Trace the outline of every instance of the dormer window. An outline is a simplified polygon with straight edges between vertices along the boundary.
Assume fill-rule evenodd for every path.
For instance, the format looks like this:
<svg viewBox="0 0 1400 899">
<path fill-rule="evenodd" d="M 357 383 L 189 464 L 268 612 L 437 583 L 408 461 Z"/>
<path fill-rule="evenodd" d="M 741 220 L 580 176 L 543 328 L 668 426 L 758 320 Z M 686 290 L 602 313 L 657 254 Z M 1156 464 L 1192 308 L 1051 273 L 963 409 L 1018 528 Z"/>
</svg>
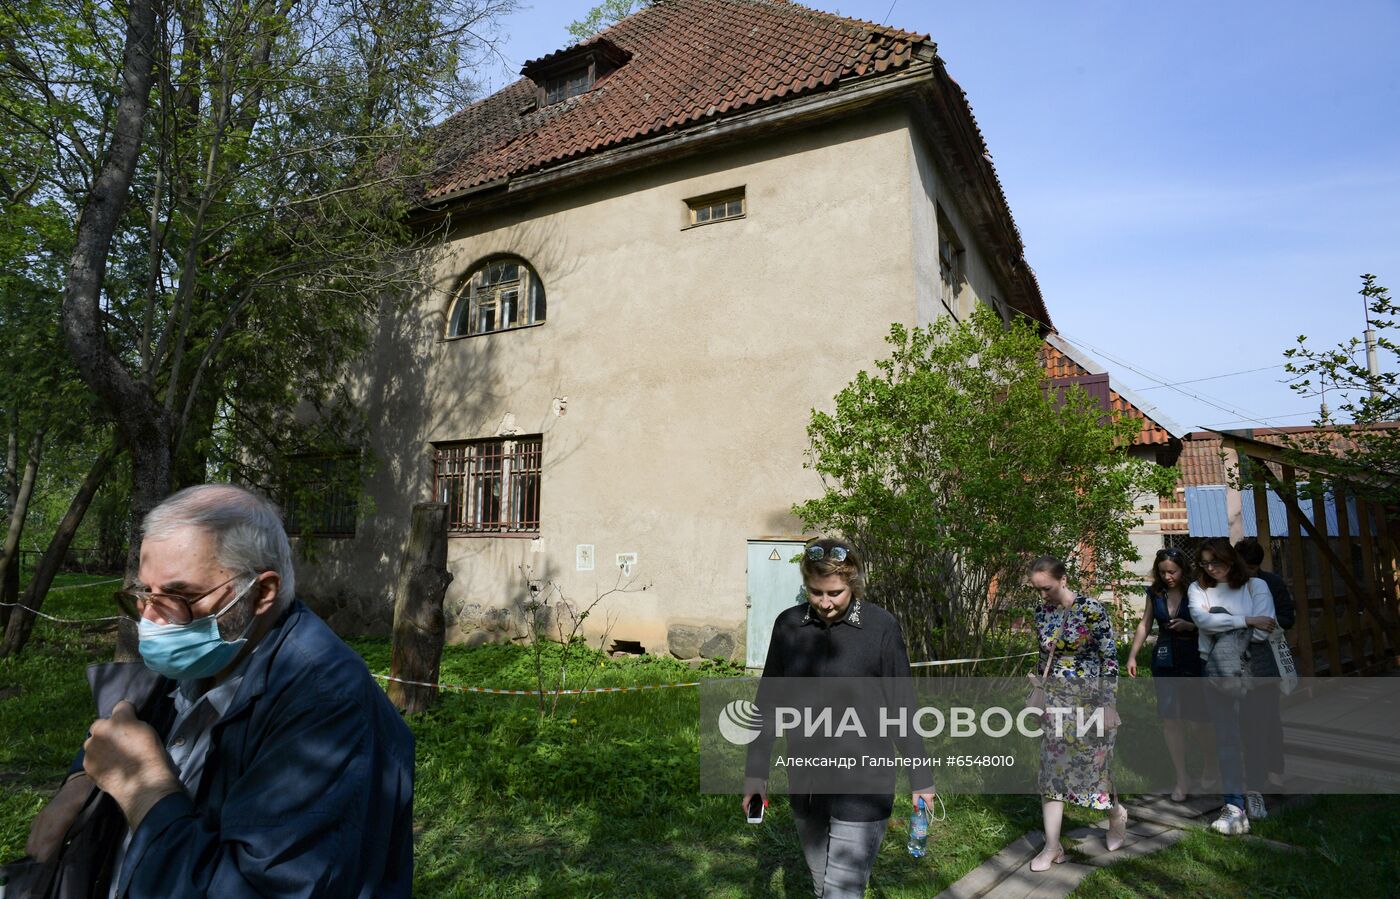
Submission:
<svg viewBox="0 0 1400 899">
<path fill-rule="evenodd" d="M 630 59 L 630 54 L 603 37 L 592 40 L 527 63 L 521 68 L 521 74 L 533 80 L 537 87 L 536 105 L 541 108 L 587 93 L 599 82 Z"/>
<path fill-rule="evenodd" d="M 547 79 L 542 88 L 544 95 L 543 105 L 550 105 L 585 93 L 591 89 L 593 85 L 591 67 L 581 68 Z"/>
</svg>

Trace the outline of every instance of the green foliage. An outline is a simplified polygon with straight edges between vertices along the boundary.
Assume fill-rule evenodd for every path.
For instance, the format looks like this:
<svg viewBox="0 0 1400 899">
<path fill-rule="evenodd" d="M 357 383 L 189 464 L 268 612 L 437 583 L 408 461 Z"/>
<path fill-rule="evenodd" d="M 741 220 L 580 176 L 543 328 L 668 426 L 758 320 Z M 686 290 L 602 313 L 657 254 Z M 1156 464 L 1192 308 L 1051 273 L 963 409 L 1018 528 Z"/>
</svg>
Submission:
<svg viewBox="0 0 1400 899">
<path fill-rule="evenodd" d="M 1286 443 L 1292 450 L 1331 457 L 1329 473 L 1368 484 L 1376 498 L 1386 502 L 1400 501 L 1400 427 L 1375 427 L 1400 421 L 1400 349 L 1397 316 L 1400 311 L 1387 288 L 1377 283 L 1377 275 L 1363 274 L 1361 294 L 1371 327 L 1376 333 L 1378 373 L 1369 372 L 1364 341 L 1355 337 L 1328 349 L 1316 350 L 1308 345 L 1306 335 L 1300 335 L 1295 346 L 1285 351 L 1291 389 L 1305 397 L 1329 396 L 1340 401 L 1336 409 L 1341 420 L 1334 420 L 1330 414 L 1313 422 L 1320 433 L 1285 436 Z"/>
<path fill-rule="evenodd" d="M 837 396 L 834 413 L 814 411 L 809 427 L 810 465 L 823 477 L 825 495 L 793 508 L 809 527 L 850 536 L 868 559 L 873 597 L 900 618 L 912 656 L 935 657 L 978 655 L 1004 611 L 1027 607 L 1020 589 L 1027 561 L 1037 554 L 1053 554 L 1070 561 L 1074 585 L 1089 593 L 1111 590 L 1127 578 L 1125 564 L 1137 557 L 1128 533 L 1141 520 L 1139 504 L 1171 491 L 1175 473 L 1129 455 L 1127 447 L 1140 425 L 1127 417 L 1110 420 L 1079 387 L 1058 397 L 1046 389 L 1040 337 L 1028 323 L 1003 324 L 990 309 L 980 308 L 962 324 L 945 318 L 926 328 L 891 327 L 892 356 L 878 363 L 875 374 L 863 372 Z"/>
<path fill-rule="evenodd" d="M 603 0 L 603 2 L 591 8 L 584 17 L 571 23 L 567 29 L 570 35 L 578 41 L 585 41 L 637 11 L 651 6 L 655 0 Z"/>
<path fill-rule="evenodd" d="M 166 454 L 173 459 L 173 485 L 228 477 L 280 494 L 300 455 L 362 446 L 364 417 L 346 394 L 346 371 L 368 347 L 369 326 L 387 298 L 398 299 L 422 288 L 419 247 L 404 218 L 428 164 L 420 136 L 475 95 L 472 70 L 492 50 L 497 22 L 514 0 L 372 0 L 368 2 L 244 0 L 212 5 L 180 1 L 159 5 L 154 82 L 129 202 L 114 235 L 101 292 L 103 334 L 93 353 L 111 353 L 133 381 L 149 389 L 171 423 L 170 446 L 128 446 L 132 454 Z M 74 427 L 50 441 L 65 459 L 91 457 L 107 435 L 92 424 L 133 410 L 96 407 L 69 365 L 58 325 L 74 231 L 110 140 L 126 26 L 124 5 L 105 0 L 17 0 L 0 13 L 0 314 L 6 333 L 0 403 L 6 413 L 23 398 L 28 430 L 51 419 Z M 39 399 L 61 402 L 61 415 L 30 411 Z"/>
</svg>

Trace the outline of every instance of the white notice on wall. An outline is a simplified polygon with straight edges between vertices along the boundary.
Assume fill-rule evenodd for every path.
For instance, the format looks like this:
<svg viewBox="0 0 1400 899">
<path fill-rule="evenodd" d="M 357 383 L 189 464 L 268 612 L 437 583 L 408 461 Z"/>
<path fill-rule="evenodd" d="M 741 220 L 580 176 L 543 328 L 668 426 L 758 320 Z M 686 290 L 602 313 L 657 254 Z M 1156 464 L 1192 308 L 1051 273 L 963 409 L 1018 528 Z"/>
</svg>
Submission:
<svg viewBox="0 0 1400 899">
<path fill-rule="evenodd" d="M 595 566 L 594 559 L 595 555 L 594 550 L 594 546 L 590 544 L 580 544 L 576 546 L 576 570 L 581 571 L 593 571 Z"/>
<path fill-rule="evenodd" d="M 616 558 L 617 566 L 620 568 L 624 576 L 630 577 L 634 568 L 638 563 L 638 553 L 635 552 L 617 553 Z"/>
</svg>

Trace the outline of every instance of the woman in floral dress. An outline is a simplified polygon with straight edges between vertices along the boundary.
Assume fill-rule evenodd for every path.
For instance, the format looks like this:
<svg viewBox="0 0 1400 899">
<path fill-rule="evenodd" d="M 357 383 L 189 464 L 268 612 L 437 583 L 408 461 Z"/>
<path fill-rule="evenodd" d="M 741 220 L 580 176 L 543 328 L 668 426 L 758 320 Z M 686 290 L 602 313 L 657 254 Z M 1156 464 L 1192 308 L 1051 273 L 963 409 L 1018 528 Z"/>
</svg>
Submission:
<svg viewBox="0 0 1400 899">
<path fill-rule="evenodd" d="M 1065 859 L 1060 837 L 1065 802 L 1110 811 L 1106 847 L 1110 852 L 1120 847 L 1126 836 L 1127 811 L 1118 801 L 1109 779 L 1108 765 L 1119 720 L 1114 703 L 1118 666 L 1116 640 L 1111 617 L 1100 603 L 1068 590 L 1066 567 L 1061 560 L 1047 556 L 1035 560 L 1030 569 L 1031 584 L 1043 599 L 1035 614 L 1040 650 L 1037 678 L 1050 660 L 1049 675 L 1040 686 L 1046 697 L 1045 707 L 1083 709 L 1087 721 L 1095 708 L 1104 709 L 1102 733 L 1092 726 L 1080 737 L 1076 712 L 1063 717 L 1063 727 L 1057 729 L 1055 716 L 1045 716 L 1040 778 L 1046 847 L 1030 862 L 1032 871 L 1043 871 Z"/>
</svg>

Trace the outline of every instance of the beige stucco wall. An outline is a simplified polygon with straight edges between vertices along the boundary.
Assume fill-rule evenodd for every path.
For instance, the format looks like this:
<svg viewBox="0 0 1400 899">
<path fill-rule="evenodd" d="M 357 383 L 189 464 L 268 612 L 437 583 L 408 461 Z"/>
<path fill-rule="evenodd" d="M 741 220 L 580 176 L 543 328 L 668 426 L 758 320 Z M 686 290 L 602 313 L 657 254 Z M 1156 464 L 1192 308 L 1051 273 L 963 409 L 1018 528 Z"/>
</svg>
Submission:
<svg viewBox="0 0 1400 899">
<path fill-rule="evenodd" d="M 1007 296 L 989 267 L 985 250 L 963 212 L 947 180 L 936 164 L 936 156 L 925 135 L 917 131 L 909 131 L 908 136 L 911 143 L 910 160 L 911 213 L 914 261 L 911 271 L 919 324 L 927 324 L 951 310 L 957 320 L 963 320 L 979 302 L 988 303 Z M 937 208 L 943 209 L 947 223 L 964 249 L 962 280 L 957 286 L 955 296 L 944 296 L 939 272 Z"/>
<path fill-rule="evenodd" d="M 370 485 L 374 508 L 353 539 L 329 542 L 301 577 L 309 592 L 386 606 L 412 505 L 432 495 L 431 443 L 493 436 L 510 420 L 522 434 L 543 433 L 542 527 L 539 539 L 456 537 L 450 541 L 448 608 L 504 606 L 525 587 L 520 565 L 584 603 L 617 585 L 616 553 L 638 552 L 633 591 L 608 597 L 586 628 L 663 652 L 668 622 L 719 623 L 744 631 L 747 539 L 803 533 L 788 509 L 820 491 L 816 475 L 802 467 L 810 410 L 832 408 L 835 393 L 883 354 L 889 323 L 928 321 L 938 273 L 932 202 L 938 180 L 904 112 L 891 110 L 657 168 L 458 225 L 434 261 L 423 293 L 384 318 L 373 357 L 358 390 L 369 417 L 379 466 Z M 540 327 L 444 341 L 450 290 L 477 260 L 495 253 L 515 253 L 529 260 L 546 285 L 549 316 Z M 749 205 L 745 219 L 684 230 L 685 198 L 743 185 Z M 575 571 L 575 545 L 595 546 L 596 571 Z"/>
</svg>

